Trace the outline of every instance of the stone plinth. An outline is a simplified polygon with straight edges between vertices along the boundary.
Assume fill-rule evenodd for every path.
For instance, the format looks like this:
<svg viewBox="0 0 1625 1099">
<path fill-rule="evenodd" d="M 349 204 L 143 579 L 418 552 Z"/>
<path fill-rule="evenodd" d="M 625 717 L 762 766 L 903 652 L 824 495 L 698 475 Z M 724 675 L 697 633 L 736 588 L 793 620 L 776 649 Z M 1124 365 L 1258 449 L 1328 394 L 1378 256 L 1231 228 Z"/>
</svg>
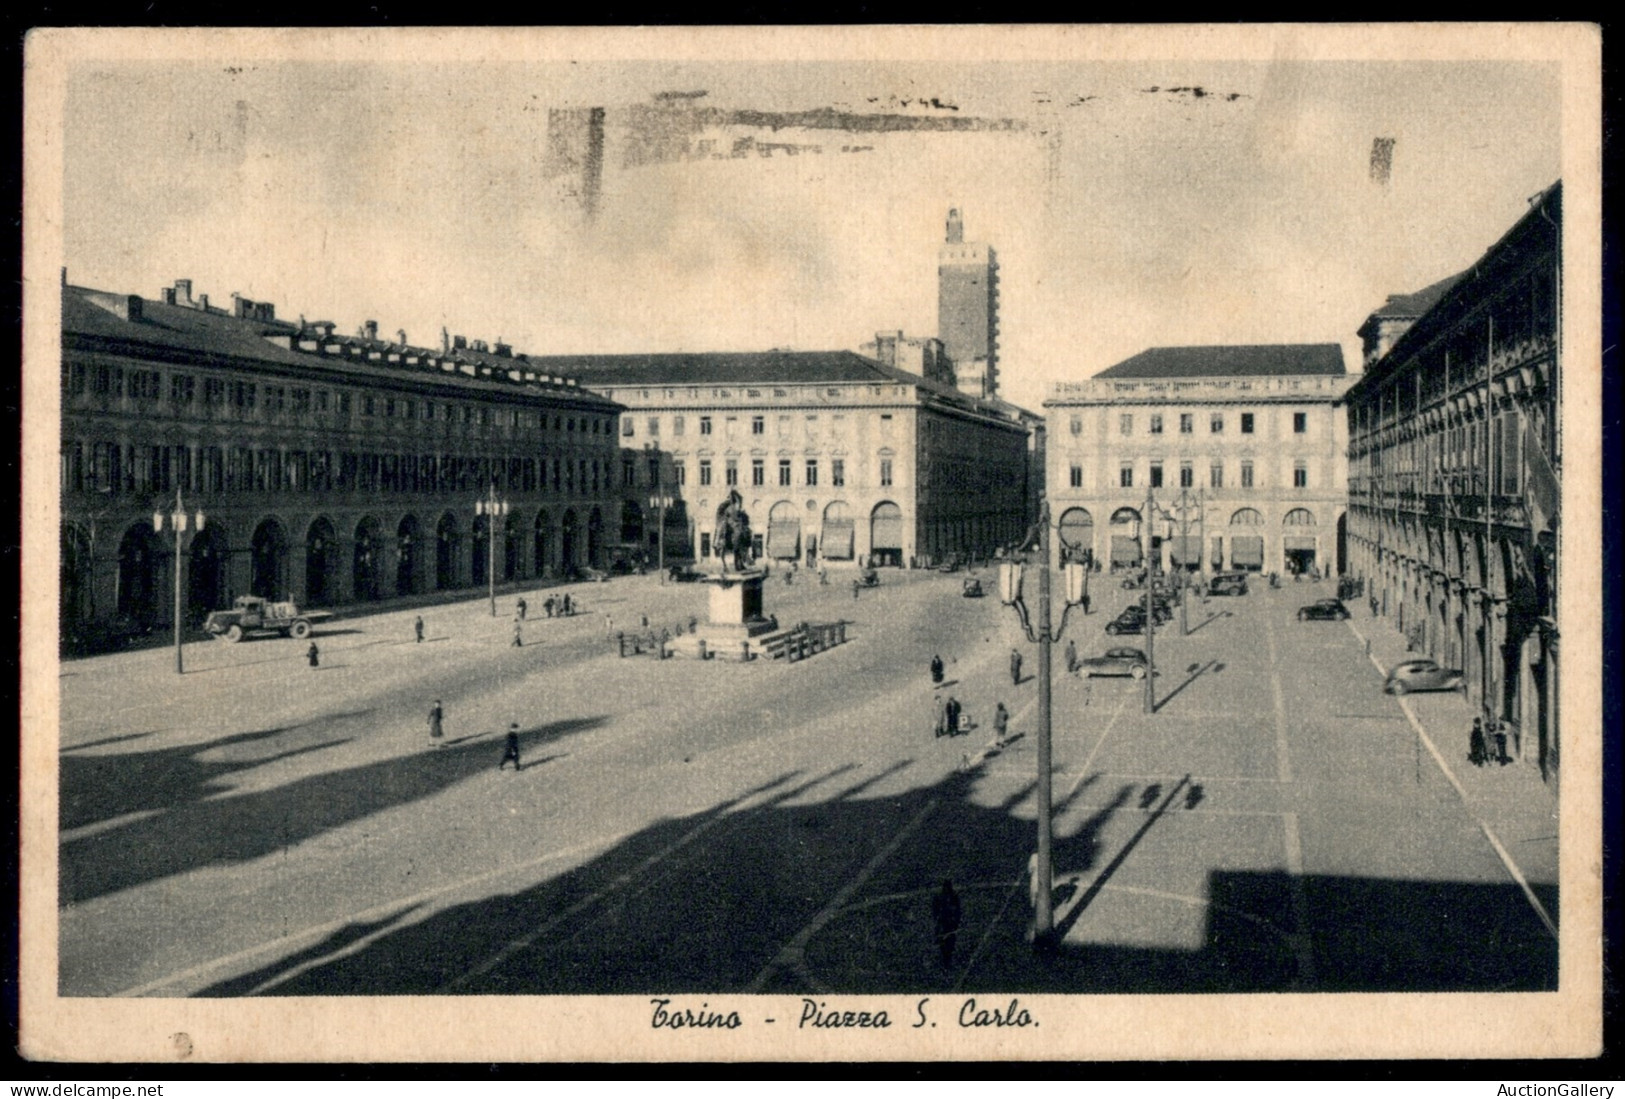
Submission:
<svg viewBox="0 0 1625 1099">
<path fill-rule="evenodd" d="M 737 643 L 774 630 L 777 625 L 774 620 L 764 615 L 763 588 L 765 573 L 759 569 L 743 572 L 727 572 L 702 578 L 709 589 L 708 620 L 697 628 L 696 634 L 713 644 L 730 642 Z"/>
</svg>

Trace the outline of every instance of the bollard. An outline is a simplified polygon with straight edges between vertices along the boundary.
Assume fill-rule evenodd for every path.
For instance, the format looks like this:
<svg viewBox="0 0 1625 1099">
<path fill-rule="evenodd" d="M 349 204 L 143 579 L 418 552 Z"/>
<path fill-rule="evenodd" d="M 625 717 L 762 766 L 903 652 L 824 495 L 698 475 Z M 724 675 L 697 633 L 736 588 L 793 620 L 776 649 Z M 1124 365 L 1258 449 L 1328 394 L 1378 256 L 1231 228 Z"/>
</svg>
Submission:
<svg viewBox="0 0 1625 1099">
<path fill-rule="evenodd" d="M 707 641 L 703 638 L 697 638 L 697 653 L 698 659 L 703 660 L 709 659 L 709 655 L 707 649 Z"/>
</svg>

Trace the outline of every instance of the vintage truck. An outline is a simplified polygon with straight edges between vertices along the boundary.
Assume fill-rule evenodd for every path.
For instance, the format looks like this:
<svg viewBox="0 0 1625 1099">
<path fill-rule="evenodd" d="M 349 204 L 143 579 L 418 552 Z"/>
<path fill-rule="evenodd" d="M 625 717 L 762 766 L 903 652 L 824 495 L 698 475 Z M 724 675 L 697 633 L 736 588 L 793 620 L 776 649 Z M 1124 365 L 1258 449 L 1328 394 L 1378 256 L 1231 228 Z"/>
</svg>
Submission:
<svg viewBox="0 0 1625 1099">
<path fill-rule="evenodd" d="M 204 630 L 217 639 L 235 643 L 251 632 L 273 632 L 298 639 L 310 636 L 312 624 L 331 618 L 331 611 L 302 611 L 291 601 L 276 602 L 257 596 L 239 596 L 231 609 L 211 612 L 204 623 Z"/>
</svg>

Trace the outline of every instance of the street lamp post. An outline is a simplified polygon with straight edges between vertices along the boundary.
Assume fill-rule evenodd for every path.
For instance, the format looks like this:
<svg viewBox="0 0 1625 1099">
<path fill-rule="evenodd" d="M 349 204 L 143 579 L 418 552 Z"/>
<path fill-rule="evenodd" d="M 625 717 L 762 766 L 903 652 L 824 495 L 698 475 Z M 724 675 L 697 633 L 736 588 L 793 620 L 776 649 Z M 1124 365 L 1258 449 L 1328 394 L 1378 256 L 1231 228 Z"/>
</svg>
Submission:
<svg viewBox="0 0 1625 1099">
<path fill-rule="evenodd" d="M 1053 936 L 1052 865 L 1052 646 L 1064 633 L 1067 612 L 1081 601 L 1087 580 L 1085 566 L 1072 560 L 1064 566 L 1066 600 L 1060 625 L 1052 630 L 1051 609 L 1051 548 L 1048 498 L 1041 500 L 1039 520 L 1022 544 L 1024 550 L 1037 536 L 1040 561 L 1038 580 L 1039 621 L 1035 632 L 1022 596 L 1023 563 L 1012 558 L 1000 565 L 1000 601 L 1016 609 L 1027 638 L 1039 645 L 1037 773 L 1037 834 L 1034 891 L 1034 949 L 1048 949 Z"/>
<path fill-rule="evenodd" d="M 485 516 L 487 523 L 488 564 L 487 569 L 491 617 L 496 617 L 495 588 L 495 546 L 497 519 L 506 517 L 509 510 L 508 500 L 497 497 L 496 486 L 494 482 L 489 486 L 487 498 L 476 501 L 476 514 Z"/>
<path fill-rule="evenodd" d="M 183 618 L 181 573 L 183 537 L 189 525 L 189 518 L 182 501 L 181 492 L 177 488 L 174 509 L 167 515 L 160 509 L 154 511 L 152 519 L 155 532 L 160 533 L 165 529 L 166 518 L 174 537 L 175 546 L 174 567 L 174 599 L 173 622 L 175 665 L 176 674 L 184 674 L 182 643 Z M 198 509 L 193 517 L 194 533 L 201 533 L 204 528 L 205 516 L 202 510 Z"/>
</svg>

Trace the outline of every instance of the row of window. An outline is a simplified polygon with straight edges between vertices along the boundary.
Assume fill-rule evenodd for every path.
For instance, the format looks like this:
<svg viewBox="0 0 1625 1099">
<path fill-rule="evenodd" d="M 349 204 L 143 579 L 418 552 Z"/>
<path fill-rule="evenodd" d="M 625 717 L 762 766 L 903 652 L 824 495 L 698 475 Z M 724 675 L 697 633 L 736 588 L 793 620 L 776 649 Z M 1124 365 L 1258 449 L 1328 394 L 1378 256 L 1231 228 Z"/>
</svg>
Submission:
<svg viewBox="0 0 1625 1099">
<path fill-rule="evenodd" d="M 169 402 L 179 408 L 194 406 L 200 399 L 204 407 L 233 408 L 246 418 L 259 409 L 270 415 L 336 412 L 340 417 L 361 416 L 509 427 L 528 426 L 570 434 L 613 435 L 613 417 L 563 414 L 544 410 L 533 411 L 487 404 L 474 405 L 295 386 L 266 384 L 206 376 L 200 388 L 194 376 L 177 372 L 169 375 Z M 63 377 L 66 390 L 71 397 L 88 393 L 103 398 L 158 402 L 163 394 L 162 374 L 154 370 L 126 368 L 105 364 L 70 363 Z"/>
<path fill-rule="evenodd" d="M 1294 463 L 1292 475 L 1292 488 L 1309 488 L 1309 473 L 1307 463 L 1301 460 Z M 1242 461 L 1239 467 L 1239 488 L 1248 489 L 1256 487 L 1254 462 Z M 1177 467 L 1178 487 L 1185 488 L 1195 487 L 1196 475 L 1193 464 L 1186 462 Z M 1225 487 L 1224 465 L 1219 462 L 1210 463 L 1207 487 L 1221 489 Z M 1165 488 L 1163 463 L 1154 463 L 1149 466 L 1147 488 Z M 1119 487 L 1130 488 L 1135 484 L 1134 465 L 1126 462 L 1119 466 Z M 1069 473 L 1069 483 L 1071 488 L 1084 488 L 1083 465 L 1072 464 Z"/>
<path fill-rule="evenodd" d="M 766 435 L 767 417 L 761 413 L 749 416 L 749 432 L 754 436 Z M 715 417 L 711 415 L 696 416 L 698 435 L 709 436 L 713 434 Z M 647 416 L 645 424 L 645 434 L 651 438 L 660 438 L 662 421 L 660 416 Z M 777 434 L 782 436 L 790 434 L 794 417 L 789 414 L 780 414 L 775 417 Z M 685 436 L 687 429 L 687 418 L 683 415 L 673 415 L 671 419 L 671 435 L 675 437 Z M 741 416 L 722 416 L 725 434 L 730 438 L 735 436 Z M 634 418 L 628 414 L 622 421 L 621 432 L 624 437 L 633 437 L 637 433 Z M 816 433 L 820 415 L 812 413 L 803 415 L 808 434 Z M 843 413 L 830 416 L 831 432 L 839 432 L 846 418 Z M 889 427 L 893 416 L 888 413 L 880 416 L 883 427 Z"/>
<path fill-rule="evenodd" d="M 769 470 L 765 459 L 751 459 L 749 465 L 749 486 L 762 487 L 766 485 Z M 794 463 L 792 459 L 778 459 L 775 484 L 782 487 L 794 487 Z M 737 488 L 741 483 L 740 462 L 729 457 L 722 464 L 723 485 Z M 820 459 L 805 459 L 802 468 L 802 486 L 817 487 L 820 483 Z M 836 458 L 829 461 L 829 484 L 833 487 L 846 487 L 846 459 Z M 646 460 L 646 486 L 659 488 L 663 483 L 661 458 L 651 457 Z M 637 485 L 638 467 L 636 458 L 622 457 L 622 487 L 631 488 Z M 697 463 L 698 485 L 704 487 L 714 484 L 715 465 L 712 459 L 699 459 Z M 687 485 L 687 463 L 679 459 L 671 462 L 671 484 L 677 488 Z M 884 457 L 878 460 L 879 484 L 887 488 L 893 484 L 892 458 Z"/>
<path fill-rule="evenodd" d="M 610 487 L 610 463 L 595 459 L 490 457 L 175 445 L 149 446 L 75 442 L 63 444 L 62 479 L 65 491 L 127 493 L 268 491 L 273 492 L 366 491 L 416 493 L 479 492 L 494 484 L 499 491 L 532 492 L 549 490 L 566 495 L 595 495 Z"/>
<path fill-rule="evenodd" d="M 1193 434 L 1195 430 L 1196 413 L 1178 413 L 1178 433 L 1183 434 Z M 1250 412 L 1239 413 L 1239 430 L 1242 435 L 1255 433 L 1255 414 Z M 1225 430 L 1226 418 L 1224 413 L 1210 413 L 1208 418 L 1210 434 L 1222 434 Z M 1154 435 L 1164 434 L 1165 415 L 1158 413 L 1148 415 L 1148 433 Z M 1123 436 L 1131 436 L 1134 431 L 1134 413 L 1120 413 L 1119 418 L 1119 433 Z M 1308 434 L 1308 414 L 1304 412 L 1293 412 L 1293 433 L 1298 434 Z M 1069 430 L 1074 437 L 1083 434 L 1083 415 L 1077 414 L 1070 417 Z"/>
</svg>

